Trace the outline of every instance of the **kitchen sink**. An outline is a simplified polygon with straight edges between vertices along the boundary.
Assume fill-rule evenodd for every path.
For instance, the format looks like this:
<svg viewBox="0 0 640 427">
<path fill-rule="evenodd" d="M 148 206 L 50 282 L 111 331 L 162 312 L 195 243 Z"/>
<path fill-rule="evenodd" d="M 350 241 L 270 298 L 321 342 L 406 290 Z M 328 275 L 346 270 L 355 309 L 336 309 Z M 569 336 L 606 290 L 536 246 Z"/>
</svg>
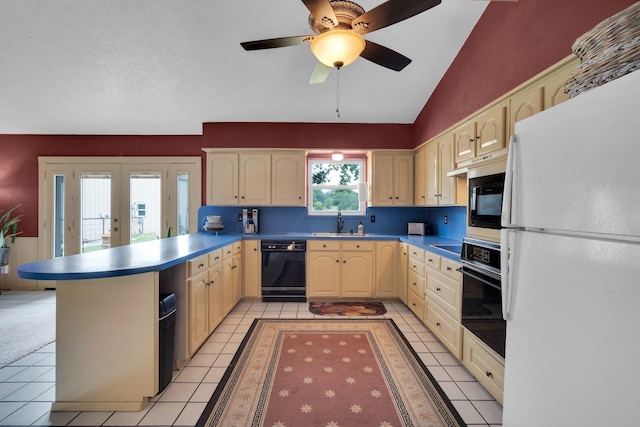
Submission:
<svg viewBox="0 0 640 427">
<path fill-rule="evenodd" d="M 365 234 L 361 235 L 353 233 L 348 233 L 326 232 L 314 232 L 313 231 L 312 236 L 317 237 L 325 237 L 344 238 L 365 237 L 370 237 L 369 235 Z"/>
</svg>

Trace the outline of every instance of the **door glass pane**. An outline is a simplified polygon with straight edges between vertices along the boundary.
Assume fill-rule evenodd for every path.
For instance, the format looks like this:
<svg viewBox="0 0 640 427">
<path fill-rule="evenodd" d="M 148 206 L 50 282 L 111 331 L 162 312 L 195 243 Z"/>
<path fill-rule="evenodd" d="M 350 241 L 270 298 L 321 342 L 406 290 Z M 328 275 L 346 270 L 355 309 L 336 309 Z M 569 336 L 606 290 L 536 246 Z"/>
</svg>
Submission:
<svg viewBox="0 0 640 427">
<path fill-rule="evenodd" d="M 64 175 L 56 175 L 54 177 L 54 210 L 53 208 L 54 216 L 53 220 L 54 228 L 54 237 L 53 241 L 54 245 L 53 252 L 55 257 L 60 257 L 64 256 Z"/>
<path fill-rule="evenodd" d="M 80 229 L 81 253 L 96 251 L 110 247 L 110 229 L 111 221 L 110 217 L 111 209 L 111 186 L 112 176 L 108 173 L 83 173 L 80 175 L 81 195 L 80 200 L 81 224 Z"/>
<path fill-rule="evenodd" d="M 177 235 L 189 234 L 189 173 L 181 173 L 177 175 L 177 224 L 178 228 Z"/>
<path fill-rule="evenodd" d="M 162 236 L 161 217 L 161 173 L 137 173 L 130 175 L 130 243 L 133 244 L 151 240 L 157 240 Z"/>
</svg>

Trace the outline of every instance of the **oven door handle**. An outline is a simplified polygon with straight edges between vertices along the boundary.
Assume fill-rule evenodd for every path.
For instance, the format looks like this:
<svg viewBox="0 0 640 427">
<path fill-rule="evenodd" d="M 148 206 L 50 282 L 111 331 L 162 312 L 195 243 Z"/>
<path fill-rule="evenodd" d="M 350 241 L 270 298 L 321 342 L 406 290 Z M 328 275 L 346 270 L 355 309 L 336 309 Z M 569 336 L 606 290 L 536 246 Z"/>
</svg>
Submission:
<svg viewBox="0 0 640 427">
<path fill-rule="evenodd" d="M 493 283 L 479 276 L 469 272 L 470 271 L 465 271 L 462 267 L 456 270 L 460 272 L 464 275 L 468 276 L 481 282 L 485 284 L 498 290 L 501 290 L 501 287 L 496 285 Z"/>
</svg>

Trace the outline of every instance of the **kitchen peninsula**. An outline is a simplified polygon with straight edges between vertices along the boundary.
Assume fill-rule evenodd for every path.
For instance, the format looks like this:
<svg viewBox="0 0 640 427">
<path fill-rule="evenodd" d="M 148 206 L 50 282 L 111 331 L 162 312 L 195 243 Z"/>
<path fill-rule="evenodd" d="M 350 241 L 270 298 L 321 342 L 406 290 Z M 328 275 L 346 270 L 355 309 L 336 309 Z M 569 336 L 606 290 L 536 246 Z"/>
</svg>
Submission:
<svg viewBox="0 0 640 427">
<path fill-rule="evenodd" d="M 158 394 L 158 372 L 159 300 L 161 294 L 175 292 L 178 300 L 178 310 L 182 310 L 181 315 L 176 317 L 176 354 L 184 354 L 186 320 L 184 304 L 186 297 L 185 285 L 187 264 L 190 260 L 241 240 L 241 235 L 192 234 L 21 265 L 17 269 L 18 277 L 56 282 L 56 396 L 52 411 L 137 411 L 144 408 L 148 398 Z"/>
</svg>

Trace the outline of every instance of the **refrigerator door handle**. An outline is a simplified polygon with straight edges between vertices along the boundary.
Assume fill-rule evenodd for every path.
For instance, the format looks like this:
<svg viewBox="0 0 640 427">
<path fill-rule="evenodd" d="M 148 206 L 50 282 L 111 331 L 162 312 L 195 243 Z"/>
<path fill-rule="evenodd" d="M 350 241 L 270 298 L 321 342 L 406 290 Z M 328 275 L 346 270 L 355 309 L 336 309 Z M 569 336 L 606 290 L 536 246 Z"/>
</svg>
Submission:
<svg viewBox="0 0 640 427">
<path fill-rule="evenodd" d="M 501 223 L 502 227 L 511 227 L 514 223 L 513 219 L 515 218 L 515 205 L 513 197 L 513 189 L 515 185 L 516 168 L 515 170 L 516 162 L 516 145 L 517 140 L 516 135 L 512 135 L 510 139 L 507 160 L 505 179 L 503 194 L 503 199 L 501 217 Z"/>
<path fill-rule="evenodd" d="M 513 271 L 513 267 L 511 264 L 513 258 L 511 252 L 513 250 L 516 231 L 502 228 L 501 231 L 501 249 L 500 254 L 501 260 L 501 285 L 502 307 L 502 315 L 504 320 L 508 321 L 511 317 L 511 310 L 512 280 L 511 275 Z"/>
</svg>

